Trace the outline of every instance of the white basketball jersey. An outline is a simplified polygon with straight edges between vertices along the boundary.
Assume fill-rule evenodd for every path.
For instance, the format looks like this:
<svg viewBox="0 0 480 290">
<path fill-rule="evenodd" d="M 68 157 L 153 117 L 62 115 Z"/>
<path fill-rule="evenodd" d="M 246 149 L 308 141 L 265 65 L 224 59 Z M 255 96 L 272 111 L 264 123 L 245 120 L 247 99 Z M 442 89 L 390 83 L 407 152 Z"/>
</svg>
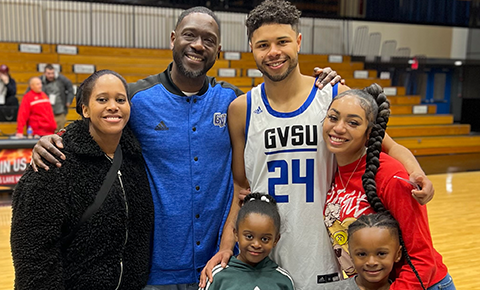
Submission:
<svg viewBox="0 0 480 290">
<path fill-rule="evenodd" d="M 334 174 L 334 156 L 326 148 L 322 135 L 322 122 L 325 118 L 328 107 L 332 100 L 333 89 L 330 84 L 321 90 L 313 87 L 308 98 L 300 108 L 293 112 L 285 113 L 274 111 L 268 103 L 263 83 L 250 91 L 247 96 L 246 142 L 244 156 L 246 173 L 252 192 L 268 193 L 276 198 L 282 219 L 281 239 L 272 252 L 271 257 L 277 264 L 291 273 L 297 289 L 315 289 L 317 284 L 339 280 L 340 272 L 324 222 L 323 211 L 327 192 L 331 185 Z"/>
</svg>

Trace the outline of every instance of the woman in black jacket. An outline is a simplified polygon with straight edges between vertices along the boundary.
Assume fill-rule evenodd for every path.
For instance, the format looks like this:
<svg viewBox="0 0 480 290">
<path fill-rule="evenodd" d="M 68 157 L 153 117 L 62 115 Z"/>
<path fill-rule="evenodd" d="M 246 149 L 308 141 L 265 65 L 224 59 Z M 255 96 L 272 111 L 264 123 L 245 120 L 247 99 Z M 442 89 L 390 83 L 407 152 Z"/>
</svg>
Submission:
<svg viewBox="0 0 480 290">
<path fill-rule="evenodd" d="M 15 289 L 142 289 L 148 279 L 150 251 L 150 234 L 153 222 L 153 202 L 139 144 L 126 124 L 130 115 L 130 103 L 127 97 L 126 81 L 114 71 L 102 70 L 93 74 L 82 83 L 77 94 L 77 111 L 83 118 L 69 125 L 63 137 L 65 160 L 60 168 L 53 166 L 47 171 L 40 169 L 38 173 L 29 168 L 19 182 L 13 194 L 11 244 L 15 273 Z M 80 223 L 81 217 L 94 202 L 113 162 L 118 155 L 116 149 L 119 144 L 123 155 L 123 160 L 103 203 L 85 222 Z"/>
</svg>

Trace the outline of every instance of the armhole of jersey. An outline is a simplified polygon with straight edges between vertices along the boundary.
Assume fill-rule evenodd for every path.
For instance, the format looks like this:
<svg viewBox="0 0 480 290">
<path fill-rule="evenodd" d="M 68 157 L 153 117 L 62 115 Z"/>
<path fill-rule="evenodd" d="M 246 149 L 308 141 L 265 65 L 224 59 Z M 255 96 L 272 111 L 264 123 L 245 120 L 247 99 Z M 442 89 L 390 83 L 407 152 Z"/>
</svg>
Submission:
<svg viewBox="0 0 480 290">
<path fill-rule="evenodd" d="M 246 116 L 245 133 L 245 144 L 247 140 L 249 126 L 250 122 L 251 112 L 251 91 L 249 91 L 248 93 L 247 91 L 246 99 L 247 103 L 246 110 Z"/>
<path fill-rule="evenodd" d="M 338 83 L 336 83 L 332 88 L 332 99 L 335 98 L 338 94 Z"/>
</svg>

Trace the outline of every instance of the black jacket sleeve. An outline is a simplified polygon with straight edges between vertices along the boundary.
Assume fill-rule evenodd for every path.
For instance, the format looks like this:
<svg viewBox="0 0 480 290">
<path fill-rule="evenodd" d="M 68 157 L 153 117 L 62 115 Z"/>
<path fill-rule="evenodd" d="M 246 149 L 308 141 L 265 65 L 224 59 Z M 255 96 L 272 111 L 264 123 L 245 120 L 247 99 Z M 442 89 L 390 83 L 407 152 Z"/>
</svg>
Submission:
<svg viewBox="0 0 480 290">
<path fill-rule="evenodd" d="M 58 192 L 58 174 L 55 174 L 56 169 L 47 172 L 42 170 L 36 173 L 29 169 L 20 180 L 13 194 L 12 207 L 11 248 L 15 271 L 15 289 L 64 289 L 62 258 L 60 244 L 62 227 L 67 215 L 66 203 Z"/>
</svg>

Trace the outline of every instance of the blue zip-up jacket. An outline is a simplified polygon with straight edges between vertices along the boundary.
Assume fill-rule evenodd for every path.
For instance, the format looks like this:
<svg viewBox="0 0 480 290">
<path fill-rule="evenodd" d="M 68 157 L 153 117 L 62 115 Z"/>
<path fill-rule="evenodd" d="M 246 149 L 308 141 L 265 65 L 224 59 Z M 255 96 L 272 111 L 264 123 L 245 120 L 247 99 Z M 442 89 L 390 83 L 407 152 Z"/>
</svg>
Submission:
<svg viewBox="0 0 480 290">
<path fill-rule="evenodd" d="M 228 106 L 242 92 L 232 85 L 217 81 L 213 78 L 207 77 L 203 87 L 196 95 L 186 96 L 174 84 L 170 75 L 171 63 L 166 71 L 129 85 L 129 94 L 132 98 L 132 110 L 129 124 L 140 143 L 145 160 L 155 208 L 155 217 L 152 250 L 151 270 L 148 285 L 155 285 L 197 283 L 201 270 L 218 249 L 222 229 L 228 213 L 233 194 L 233 180 L 231 172 L 231 145 L 226 121 Z"/>
</svg>

